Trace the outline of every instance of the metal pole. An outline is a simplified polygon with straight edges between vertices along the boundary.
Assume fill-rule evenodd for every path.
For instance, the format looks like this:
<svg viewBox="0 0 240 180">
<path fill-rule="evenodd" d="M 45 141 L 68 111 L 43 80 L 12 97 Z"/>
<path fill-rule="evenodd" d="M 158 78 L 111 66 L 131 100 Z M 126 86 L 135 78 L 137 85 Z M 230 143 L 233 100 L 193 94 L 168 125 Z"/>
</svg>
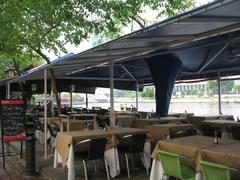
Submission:
<svg viewBox="0 0 240 180">
<path fill-rule="evenodd" d="M 110 126 L 113 127 L 116 125 L 115 117 L 114 104 L 114 72 L 113 67 L 113 63 L 112 60 L 109 64 L 110 71 L 109 75 L 110 85 Z"/>
<path fill-rule="evenodd" d="M 229 45 L 229 43 L 226 43 L 216 54 L 203 65 L 203 67 L 201 67 L 201 69 L 197 72 L 198 74 L 202 72 L 211 62 L 215 60 L 217 56 L 223 52 L 225 48 L 226 49 Z"/>
<path fill-rule="evenodd" d="M 221 105 L 221 78 L 220 80 L 221 76 L 221 74 L 219 71 L 218 76 L 217 82 L 218 86 L 218 100 L 219 114 L 222 114 Z"/>
<path fill-rule="evenodd" d="M 86 92 L 86 110 L 88 107 L 88 94 Z"/>
<path fill-rule="evenodd" d="M 73 88 L 71 84 L 70 95 L 70 101 L 71 113 L 73 112 Z"/>
<path fill-rule="evenodd" d="M 44 151 L 45 159 L 49 158 L 48 157 L 47 154 L 47 69 L 44 69 L 44 143 L 45 141 Z"/>
<path fill-rule="evenodd" d="M 139 86 L 137 80 L 136 82 L 136 108 L 138 111 L 138 100 Z"/>
<path fill-rule="evenodd" d="M 54 100 L 53 95 L 53 80 L 51 80 L 51 113 L 53 117 L 54 115 L 54 107 L 53 98 Z"/>
<path fill-rule="evenodd" d="M 7 99 L 10 99 L 11 90 L 11 86 L 9 82 L 7 84 L 7 90 L 6 95 Z"/>
</svg>

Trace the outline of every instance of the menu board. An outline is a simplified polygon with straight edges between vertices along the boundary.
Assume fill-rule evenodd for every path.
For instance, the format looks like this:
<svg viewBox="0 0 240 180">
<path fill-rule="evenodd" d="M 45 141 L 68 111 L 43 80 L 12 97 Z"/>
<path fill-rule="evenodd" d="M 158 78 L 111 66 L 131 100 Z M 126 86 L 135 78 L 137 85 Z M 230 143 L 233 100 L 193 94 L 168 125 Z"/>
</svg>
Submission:
<svg viewBox="0 0 240 180">
<path fill-rule="evenodd" d="M 2 136 L 12 136 L 20 134 L 26 131 L 26 115 L 25 111 L 26 107 L 26 101 L 22 100 L 17 100 L 13 99 L 15 100 L 2 100 L 0 101 L 1 119 L 1 126 Z"/>
</svg>

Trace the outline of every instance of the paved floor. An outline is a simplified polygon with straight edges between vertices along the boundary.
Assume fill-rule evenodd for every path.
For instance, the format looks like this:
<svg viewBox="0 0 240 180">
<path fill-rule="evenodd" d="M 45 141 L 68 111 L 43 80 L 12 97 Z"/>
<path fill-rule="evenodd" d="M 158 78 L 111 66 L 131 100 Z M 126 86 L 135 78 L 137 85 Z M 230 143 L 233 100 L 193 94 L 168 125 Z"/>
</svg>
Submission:
<svg viewBox="0 0 240 180">
<path fill-rule="evenodd" d="M 60 166 L 54 170 L 53 165 L 53 154 L 49 149 L 49 160 L 44 160 L 43 145 L 37 144 L 36 147 L 36 168 L 39 173 L 39 177 L 27 177 L 23 174 L 25 174 L 25 153 L 23 155 L 23 160 L 18 157 L 14 157 L 8 158 L 7 162 L 11 165 L 13 165 L 12 169 L 8 164 L 7 171 L 0 171 L 0 180 L 16 180 L 25 179 L 30 180 L 28 179 L 41 180 L 63 180 L 67 179 L 67 172 Z M 103 162 L 99 161 L 97 174 L 95 174 L 94 168 L 92 163 L 88 163 L 88 170 L 89 180 L 107 180 Z M 146 175 L 146 172 L 140 161 L 136 159 L 135 167 L 139 167 L 137 168 L 131 169 L 131 180 L 148 180 L 150 177 Z M 80 180 L 84 179 L 84 174 L 82 164 L 81 162 L 76 162 L 75 166 L 76 170 L 76 180 Z M 121 168 L 121 174 L 117 177 L 113 180 L 128 180 L 126 168 L 123 168 L 127 165 L 123 164 Z M 19 146 L 16 142 L 13 147 L 19 148 Z M 23 151 L 25 152 L 25 145 Z"/>
<path fill-rule="evenodd" d="M 1 160 L 0 167 L 0 180 L 20 180 L 22 179 L 20 175 L 18 175 L 18 174 L 15 169 L 15 168 L 11 166 L 7 163 L 6 164 L 6 168 L 4 171 L 2 162 Z"/>
</svg>

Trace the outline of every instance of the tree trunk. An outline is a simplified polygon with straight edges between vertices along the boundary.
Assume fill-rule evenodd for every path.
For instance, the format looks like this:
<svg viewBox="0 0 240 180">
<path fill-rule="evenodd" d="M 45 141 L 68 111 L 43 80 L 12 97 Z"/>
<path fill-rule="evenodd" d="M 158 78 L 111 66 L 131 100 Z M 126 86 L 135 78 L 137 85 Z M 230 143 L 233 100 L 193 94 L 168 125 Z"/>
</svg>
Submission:
<svg viewBox="0 0 240 180">
<path fill-rule="evenodd" d="M 21 75 L 19 67 L 19 64 L 17 63 L 15 58 L 13 58 L 14 67 L 16 71 L 18 76 L 22 76 Z M 25 99 L 27 97 L 26 94 L 24 87 L 22 82 L 17 83 L 19 84 L 20 89 L 22 93 L 22 98 Z"/>
<path fill-rule="evenodd" d="M 52 86 L 53 93 L 55 97 L 57 105 L 57 115 L 59 116 L 61 113 L 61 102 L 58 95 L 58 91 L 57 89 L 55 77 L 53 69 L 48 70 L 50 71 Z M 51 63 L 49 58 L 44 54 L 42 53 L 40 49 L 38 49 L 34 51 L 37 52 L 40 56 L 46 60 L 47 64 L 50 64 Z"/>
<path fill-rule="evenodd" d="M 57 105 L 57 112 L 59 116 L 61 113 L 61 101 L 60 101 L 57 88 L 56 83 L 54 72 L 51 68 L 50 70 L 52 86 L 53 93 L 55 97 Z"/>
</svg>

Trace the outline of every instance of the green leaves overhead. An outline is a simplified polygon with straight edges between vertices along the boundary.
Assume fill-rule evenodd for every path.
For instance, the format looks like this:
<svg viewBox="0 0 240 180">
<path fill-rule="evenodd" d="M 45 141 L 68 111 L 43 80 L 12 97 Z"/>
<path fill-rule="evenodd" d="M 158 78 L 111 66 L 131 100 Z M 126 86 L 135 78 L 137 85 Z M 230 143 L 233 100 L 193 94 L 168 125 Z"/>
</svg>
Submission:
<svg viewBox="0 0 240 180">
<path fill-rule="evenodd" d="M 115 36 L 119 33 L 123 26 L 127 26 L 134 17 L 139 16 L 144 6 L 148 6 L 155 10 L 159 10 L 160 15 L 164 13 L 170 15 L 186 9 L 193 5 L 191 0 L 117 0 L 38 0 L 5 0 L 0 2 L 0 25 L 1 29 L 0 34 L 0 54 L 14 54 L 30 52 L 34 52 L 46 60 L 49 61 L 46 55 L 43 55 L 43 50 L 52 51 L 57 55 L 61 52 L 67 52 L 64 45 L 67 43 L 79 45 L 83 39 L 87 39 L 92 34 L 107 36 Z"/>
</svg>

